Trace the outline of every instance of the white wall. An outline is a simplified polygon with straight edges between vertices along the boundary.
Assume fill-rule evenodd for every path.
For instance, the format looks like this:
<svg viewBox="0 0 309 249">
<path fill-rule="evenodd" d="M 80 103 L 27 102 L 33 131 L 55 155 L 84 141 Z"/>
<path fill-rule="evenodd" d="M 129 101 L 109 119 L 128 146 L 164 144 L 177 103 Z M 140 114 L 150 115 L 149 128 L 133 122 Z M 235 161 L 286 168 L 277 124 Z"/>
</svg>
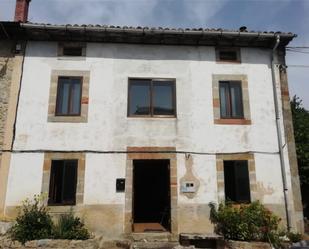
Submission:
<svg viewBox="0 0 309 249">
<path fill-rule="evenodd" d="M 116 193 L 116 178 L 125 178 L 126 155 L 108 155 L 88 154 L 86 157 L 85 179 L 84 194 L 84 204 L 123 204 L 125 199 L 124 193 Z"/>
<path fill-rule="evenodd" d="M 28 198 L 32 199 L 35 194 L 40 194 L 42 185 L 43 167 L 44 154 L 31 153 L 27 154 L 12 154 L 9 174 L 7 191 L 6 200 L 6 206 L 15 206 L 20 205 L 22 201 Z"/>
<path fill-rule="evenodd" d="M 214 47 L 165 46 L 147 45 L 103 44 L 93 43 L 87 45 L 87 58 L 83 60 L 58 60 L 57 55 L 57 44 L 52 42 L 28 42 L 17 120 L 15 149 L 28 150 L 126 150 L 126 146 L 174 146 L 179 150 L 215 153 L 220 152 L 240 152 L 249 151 L 272 152 L 278 151 L 272 88 L 270 61 L 270 51 L 261 49 L 241 48 L 242 64 L 216 64 Z M 87 123 L 52 123 L 47 121 L 49 95 L 52 70 L 90 70 L 89 110 Z M 177 106 L 177 118 L 166 119 L 150 118 L 127 118 L 127 99 L 128 77 L 160 77 L 176 78 Z M 248 79 L 250 106 L 252 125 L 214 125 L 212 97 L 212 74 L 246 74 Z M 125 177 L 126 155 L 108 155 L 88 154 L 86 158 L 85 204 L 112 203 L 124 203 L 124 194 L 115 193 L 115 179 Z M 41 187 L 43 160 L 43 154 L 14 154 L 11 164 L 7 205 L 16 204 L 20 199 L 40 191 Z M 265 202 L 282 203 L 282 193 L 280 167 L 278 155 L 255 154 L 257 180 L 266 188 L 275 190 L 264 198 Z M 194 172 L 201 182 L 201 188 L 193 201 L 181 196 L 179 202 L 193 202 L 206 203 L 216 200 L 217 185 L 215 156 L 194 156 Z M 184 155 L 177 155 L 178 177 L 182 177 L 185 171 Z M 25 166 L 25 160 L 31 161 L 31 165 L 27 165 L 27 170 L 24 175 L 20 170 Z M 24 182 L 25 187 L 20 186 L 19 182 Z"/>
<path fill-rule="evenodd" d="M 125 150 L 127 146 L 175 146 L 179 149 L 212 152 L 228 152 L 254 150 L 271 151 L 277 151 L 276 136 L 271 77 L 271 72 L 269 66 L 269 52 L 258 49 L 242 49 L 242 64 L 216 64 L 214 47 L 135 46 L 137 45 L 87 44 L 87 59 L 75 61 L 69 60 L 60 60 L 56 57 L 57 43 L 50 43 L 30 42 L 27 49 L 18 114 L 15 149 L 102 150 Z M 90 70 L 89 108 L 88 123 L 48 123 L 47 118 L 51 70 Z M 127 118 L 127 93 L 128 77 L 165 77 L 176 78 L 177 98 L 177 119 L 155 119 Z M 213 118 L 212 93 L 212 74 L 247 74 L 249 83 L 249 91 L 252 126 L 232 126 L 214 125 Z"/>
</svg>

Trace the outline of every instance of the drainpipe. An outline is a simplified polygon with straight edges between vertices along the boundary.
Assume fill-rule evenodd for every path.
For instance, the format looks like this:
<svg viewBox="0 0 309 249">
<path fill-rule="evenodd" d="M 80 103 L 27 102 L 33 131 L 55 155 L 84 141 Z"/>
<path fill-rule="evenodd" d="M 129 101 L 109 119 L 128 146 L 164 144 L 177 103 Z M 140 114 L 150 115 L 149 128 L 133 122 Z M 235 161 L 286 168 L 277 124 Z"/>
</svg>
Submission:
<svg viewBox="0 0 309 249">
<path fill-rule="evenodd" d="M 283 186 L 284 199 L 287 224 L 287 230 L 290 231 L 291 227 L 291 223 L 289 210 L 288 205 L 288 190 L 286 177 L 285 168 L 284 156 L 283 152 L 282 135 L 280 125 L 280 118 L 278 101 L 278 97 L 276 85 L 276 80 L 275 71 L 276 65 L 277 67 L 279 66 L 275 64 L 275 55 L 277 51 L 277 49 L 280 43 L 280 36 L 278 33 L 276 36 L 276 42 L 274 47 L 272 50 L 271 64 L 273 89 L 274 101 L 275 108 L 276 122 L 277 135 L 279 151 L 280 159 L 281 170 Z"/>
</svg>

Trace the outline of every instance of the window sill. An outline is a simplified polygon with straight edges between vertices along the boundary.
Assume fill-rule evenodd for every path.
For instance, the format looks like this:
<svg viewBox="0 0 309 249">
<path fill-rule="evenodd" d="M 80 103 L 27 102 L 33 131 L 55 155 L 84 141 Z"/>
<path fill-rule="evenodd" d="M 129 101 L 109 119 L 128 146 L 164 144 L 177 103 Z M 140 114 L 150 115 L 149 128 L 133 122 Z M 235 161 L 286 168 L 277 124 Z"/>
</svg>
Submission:
<svg viewBox="0 0 309 249">
<path fill-rule="evenodd" d="M 49 211 L 49 213 L 53 214 L 66 213 L 74 211 L 78 206 L 76 205 L 50 205 L 50 203 L 47 207 Z"/>
<path fill-rule="evenodd" d="M 134 115 L 132 116 L 126 116 L 129 118 L 137 118 L 152 119 L 157 119 L 161 118 L 166 119 L 175 119 L 178 117 L 174 115 L 158 115 L 154 116 L 142 115 Z"/>
<path fill-rule="evenodd" d="M 87 117 L 83 116 L 49 116 L 48 118 L 48 122 L 55 122 L 72 123 L 87 123 Z"/>
<path fill-rule="evenodd" d="M 85 61 L 86 59 L 86 57 L 84 56 L 58 56 L 58 60 L 64 60 L 79 61 Z"/>
<path fill-rule="evenodd" d="M 238 61 L 232 60 L 217 60 L 216 63 L 219 64 L 241 64 L 241 61 L 237 60 Z"/>
<path fill-rule="evenodd" d="M 251 125 L 251 120 L 243 119 L 215 119 L 214 122 L 215 124 L 228 125 Z"/>
<path fill-rule="evenodd" d="M 70 206 L 76 206 L 76 203 L 48 203 L 48 207 L 55 207 Z"/>
</svg>

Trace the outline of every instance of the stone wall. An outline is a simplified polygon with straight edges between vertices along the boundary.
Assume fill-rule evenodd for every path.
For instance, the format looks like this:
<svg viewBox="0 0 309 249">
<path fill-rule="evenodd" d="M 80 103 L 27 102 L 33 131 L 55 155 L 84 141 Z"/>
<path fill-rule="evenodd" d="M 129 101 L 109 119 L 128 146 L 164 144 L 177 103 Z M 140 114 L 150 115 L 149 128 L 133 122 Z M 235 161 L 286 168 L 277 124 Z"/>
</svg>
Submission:
<svg viewBox="0 0 309 249">
<path fill-rule="evenodd" d="M 250 242 L 232 241 L 221 241 L 217 247 L 219 249 L 272 249 L 272 247 L 269 243 L 259 242 Z"/>
<path fill-rule="evenodd" d="M 91 239 L 87 240 L 56 240 L 46 239 L 30 241 L 26 242 L 24 246 L 20 242 L 10 240 L 8 237 L 2 236 L 4 237 L 0 237 L 0 249 L 23 248 L 38 248 L 49 249 L 53 248 L 84 249 L 129 249 L 132 242 L 126 240 L 120 241 L 108 241 L 101 237 Z"/>
<path fill-rule="evenodd" d="M 1 41 L 0 44 L 0 149 L 2 149 L 3 142 L 4 136 L 4 132 L 8 108 L 9 98 L 10 87 L 13 68 L 12 50 L 12 46 L 11 42 Z"/>
</svg>

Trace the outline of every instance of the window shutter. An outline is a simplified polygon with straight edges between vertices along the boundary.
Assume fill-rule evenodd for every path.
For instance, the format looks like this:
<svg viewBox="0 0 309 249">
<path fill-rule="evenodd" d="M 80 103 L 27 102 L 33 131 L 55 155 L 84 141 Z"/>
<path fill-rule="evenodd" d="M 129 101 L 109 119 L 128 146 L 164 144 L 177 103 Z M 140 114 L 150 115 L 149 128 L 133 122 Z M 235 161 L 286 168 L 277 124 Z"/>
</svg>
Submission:
<svg viewBox="0 0 309 249">
<path fill-rule="evenodd" d="M 63 188 L 62 195 L 63 203 L 71 204 L 75 204 L 76 202 L 76 195 L 77 175 L 77 164 L 78 164 L 77 160 L 69 160 L 71 161 L 66 161 L 65 164 L 63 178 Z"/>
</svg>

